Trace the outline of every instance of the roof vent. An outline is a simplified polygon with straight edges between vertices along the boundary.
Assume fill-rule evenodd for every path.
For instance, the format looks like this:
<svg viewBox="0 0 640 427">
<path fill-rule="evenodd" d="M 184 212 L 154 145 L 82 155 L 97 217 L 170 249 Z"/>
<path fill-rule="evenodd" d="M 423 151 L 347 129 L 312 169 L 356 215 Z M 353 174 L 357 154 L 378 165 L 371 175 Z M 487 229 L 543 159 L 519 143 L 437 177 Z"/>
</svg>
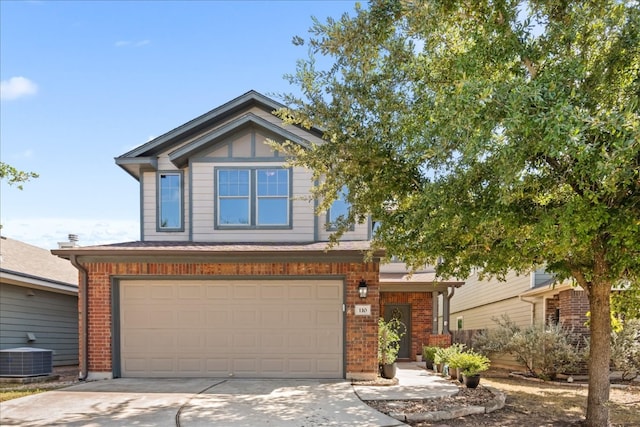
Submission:
<svg viewBox="0 0 640 427">
<path fill-rule="evenodd" d="M 79 246 L 78 244 L 79 238 L 77 234 L 68 234 L 68 242 L 58 242 L 58 247 L 59 249 L 63 249 L 74 248 Z"/>
<path fill-rule="evenodd" d="M 0 377 L 22 377 L 48 375 L 52 373 L 52 350 L 28 347 L 22 347 L 10 349 L 0 350 Z"/>
</svg>

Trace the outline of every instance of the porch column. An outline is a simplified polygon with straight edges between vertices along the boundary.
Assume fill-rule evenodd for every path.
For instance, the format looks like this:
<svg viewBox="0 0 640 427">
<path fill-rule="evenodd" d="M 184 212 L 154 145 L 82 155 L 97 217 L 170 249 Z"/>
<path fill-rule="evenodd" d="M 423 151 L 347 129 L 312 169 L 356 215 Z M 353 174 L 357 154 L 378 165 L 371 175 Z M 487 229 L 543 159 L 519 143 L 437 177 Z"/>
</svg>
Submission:
<svg viewBox="0 0 640 427">
<path fill-rule="evenodd" d="M 438 298 L 439 292 L 437 291 L 432 291 L 432 334 L 437 335 L 438 333 Z"/>
</svg>

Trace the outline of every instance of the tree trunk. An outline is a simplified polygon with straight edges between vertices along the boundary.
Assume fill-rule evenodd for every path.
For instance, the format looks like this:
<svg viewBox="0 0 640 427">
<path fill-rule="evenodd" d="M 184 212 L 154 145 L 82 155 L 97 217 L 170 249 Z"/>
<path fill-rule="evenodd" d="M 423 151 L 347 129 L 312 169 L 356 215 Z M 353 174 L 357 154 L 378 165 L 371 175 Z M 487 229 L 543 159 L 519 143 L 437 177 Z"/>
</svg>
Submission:
<svg viewBox="0 0 640 427">
<path fill-rule="evenodd" d="M 590 350 L 588 364 L 589 378 L 586 423 L 587 427 L 602 427 L 610 425 L 608 403 L 609 405 L 610 384 L 609 379 L 611 323 L 610 318 L 610 304 L 611 284 L 605 281 L 599 281 L 595 279 L 588 287 L 588 292 L 590 311 Z"/>
</svg>

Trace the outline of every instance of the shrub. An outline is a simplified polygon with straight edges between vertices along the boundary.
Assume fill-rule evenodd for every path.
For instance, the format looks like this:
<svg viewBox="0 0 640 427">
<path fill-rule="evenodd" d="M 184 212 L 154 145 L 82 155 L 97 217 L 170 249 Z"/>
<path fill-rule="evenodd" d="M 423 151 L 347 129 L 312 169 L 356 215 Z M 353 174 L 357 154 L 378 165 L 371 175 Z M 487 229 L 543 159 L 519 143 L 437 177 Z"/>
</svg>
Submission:
<svg viewBox="0 0 640 427">
<path fill-rule="evenodd" d="M 462 374 L 466 376 L 474 376 L 489 369 L 490 365 L 490 360 L 485 356 L 470 350 L 469 352 L 461 353 L 455 356 L 454 358 L 458 368 L 462 370 Z"/>
<path fill-rule="evenodd" d="M 425 361 L 429 361 L 433 362 L 435 354 L 438 348 L 439 347 L 431 346 L 423 346 L 422 353 L 423 358 Z"/>
<path fill-rule="evenodd" d="M 507 353 L 513 355 L 519 363 L 523 364 L 531 375 L 547 380 L 555 378 L 558 373 L 570 372 L 578 367 L 580 363 L 584 361 L 584 353 L 580 346 L 573 343 L 572 331 L 560 325 L 547 326 L 543 325 L 531 325 L 525 328 L 520 328 L 504 314 L 501 319 L 494 319 L 498 327 L 478 335 L 474 341 L 474 347 L 485 354 L 500 353 Z"/>
<path fill-rule="evenodd" d="M 438 364 L 442 363 L 448 365 L 451 356 L 458 354 L 464 351 L 465 345 L 457 343 L 445 348 L 437 348 L 435 354 L 434 359 L 434 363 Z"/>
<path fill-rule="evenodd" d="M 632 319 L 624 322 L 620 331 L 612 333 L 611 345 L 612 349 L 611 354 L 611 361 L 613 366 L 616 370 L 621 371 L 623 380 L 632 380 L 640 375 L 640 319 Z"/>
<path fill-rule="evenodd" d="M 378 324 L 378 361 L 380 365 L 392 364 L 396 361 L 400 345 L 400 340 L 405 333 L 406 327 L 400 320 L 395 318 L 391 319 L 386 323 L 383 318 L 380 318 Z"/>
</svg>

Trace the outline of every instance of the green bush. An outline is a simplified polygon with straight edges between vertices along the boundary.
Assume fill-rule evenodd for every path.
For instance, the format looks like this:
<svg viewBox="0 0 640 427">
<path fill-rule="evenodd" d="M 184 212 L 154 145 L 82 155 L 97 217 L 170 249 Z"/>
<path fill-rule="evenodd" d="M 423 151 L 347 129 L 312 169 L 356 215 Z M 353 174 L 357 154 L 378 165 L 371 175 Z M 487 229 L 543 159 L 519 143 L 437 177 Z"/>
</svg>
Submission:
<svg viewBox="0 0 640 427">
<path fill-rule="evenodd" d="M 431 346 L 423 346 L 422 352 L 423 360 L 433 362 L 434 360 L 435 354 L 438 348 L 439 347 Z"/>
<path fill-rule="evenodd" d="M 445 348 L 437 348 L 435 354 L 434 359 L 434 363 L 438 364 L 442 364 L 449 365 L 449 361 L 452 356 L 460 353 L 464 351 L 465 345 L 457 343 Z"/>
<path fill-rule="evenodd" d="M 452 360 L 457 365 L 457 368 L 462 370 L 462 374 L 466 376 L 474 376 L 489 369 L 490 365 L 490 360 L 484 355 L 471 351 L 466 352 L 455 355 Z"/>
<path fill-rule="evenodd" d="M 399 319 L 393 318 L 387 322 L 382 318 L 380 318 L 378 324 L 378 361 L 380 365 L 392 364 L 396 361 L 400 346 L 400 341 L 406 331 L 406 327 Z"/>
<path fill-rule="evenodd" d="M 583 349 L 577 344 L 572 343 L 575 337 L 570 330 L 560 325 L 531 325 L 525 328 L 520 328 L 505 315 L 499 319 L 492 319 L 497 323 L 498 327 L 479 334 L 474 338 L 473 347 L 484 354 L 507 353 L 513 355 L 519 363 L 523 364 L 531 375 L 547 380 L 555 378 L 558 373 L 572 372 L 586 359 Z"/>
<path fill-rule="evenodd" d="M 615 370 L 622 371 L 622 380 L 632 380 L 640 375 L 640 319 L 631 319 L 623 323 L 620 331 L 612 333 L 611 346 L 611 362 Z"/>
</svg>

